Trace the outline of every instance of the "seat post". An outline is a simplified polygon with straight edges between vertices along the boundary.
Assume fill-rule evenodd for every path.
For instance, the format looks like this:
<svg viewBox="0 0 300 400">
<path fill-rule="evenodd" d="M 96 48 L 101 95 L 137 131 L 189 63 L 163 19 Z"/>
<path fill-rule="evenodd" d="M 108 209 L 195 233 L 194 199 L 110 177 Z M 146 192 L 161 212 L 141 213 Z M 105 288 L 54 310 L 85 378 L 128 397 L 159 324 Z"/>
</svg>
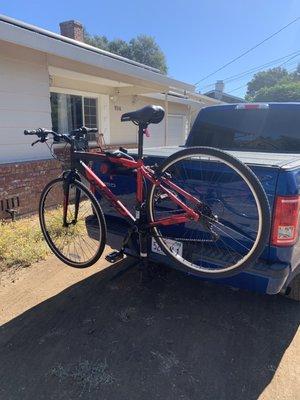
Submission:
<svg viewBox="0 0 300 400">
<path fill-rule="evenodd" d="M 142 159 L 143 155 L 143 147 L 144 131 L 147 127 L 147 124 L 143 123 L 141 123 L 137 126 L 139 126 L 138 133 L 138 159 Z"/>
</svg>

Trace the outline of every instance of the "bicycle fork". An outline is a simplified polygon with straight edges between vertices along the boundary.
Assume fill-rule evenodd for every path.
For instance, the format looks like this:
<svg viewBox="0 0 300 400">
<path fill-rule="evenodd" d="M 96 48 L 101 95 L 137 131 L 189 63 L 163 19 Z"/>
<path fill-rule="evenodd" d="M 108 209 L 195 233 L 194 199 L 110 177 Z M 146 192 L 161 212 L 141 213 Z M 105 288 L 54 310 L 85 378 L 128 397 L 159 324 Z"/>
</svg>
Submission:
<svg viewBox="0 0 300 400">
<path fill-rule="evenodd" d="M 63 187 L 64 196 L 63 205 L 63 226 L 66 227 L 68 226 L 67 217 L 68 213 L 69 195 L 69 182 L 65 181 L 64 180 Z"/>
<path fill-rule="evenodd" d="M 73 218 L 71 222 L 68 222 L 68 211 L 70 196 L 70 183 L 68 179 L 67 178 L 64 182 L 63 191 L 64 191 L 63 212 L 63 226 L 66 227 L 73 224 L 74 225 L 77 223 L 79 208 L 81 194 L 81 190 L 80 189 L 76 187 L 75 197 L 74 208 L 74 214 Z"/>
</svg>

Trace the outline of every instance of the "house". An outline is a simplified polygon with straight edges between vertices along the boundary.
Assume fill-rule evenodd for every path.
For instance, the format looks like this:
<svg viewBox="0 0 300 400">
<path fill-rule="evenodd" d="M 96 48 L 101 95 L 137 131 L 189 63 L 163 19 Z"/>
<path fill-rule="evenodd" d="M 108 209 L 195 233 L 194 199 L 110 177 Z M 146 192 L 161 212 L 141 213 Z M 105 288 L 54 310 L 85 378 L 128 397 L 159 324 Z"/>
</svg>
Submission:
<svg viewBox="0 0 300 400">
<path fill-rule="evenodd" d="M 215 89 L 207 92 L 206 91 L 205 96 L 218 100 L 224 103 L 244 103 L 245 99 L 235 96 L 229 93 L 224 92 L 225 85 L 223 81 L 222 80 L 218 80 L 215 85 Z"/>
<path fill-rule="evenodd" d="M 99 49 L 83 43 L 83 26 L 75 21 L 68 21 L 60 24 L 61 34 L 54 33 L 5 16 L 0 16 L 0 217 L 7 215 L 7 211 L 18 207 L 20 213 L 27 213 L 37 209 L 39 194 L 44 184 L 61 172 L 61 164 L 52 158 L 46 145 L 31 146 L 32 137 L 23 136 L 23 130 L 41 127 L 66 132 L 82 125 L 97 127 L 104 137 L 105 142 L 111 146 L 123 145 L 136 146 L 137 130 L 133 124 L 120 122 L 120 116 L 125 112 L 137 109 L 149 103 L 161 105 L 166 109 L 166 118 L 160 125 L 151 127 L 152 136 L 145 139 L 145 146 L 156 146 L 182 144 L 194 115 L 201 107 L 218 103 L 218 101 L 196 93 L 194 86 L 163 75 L 156 69 Z"/>
</svg>

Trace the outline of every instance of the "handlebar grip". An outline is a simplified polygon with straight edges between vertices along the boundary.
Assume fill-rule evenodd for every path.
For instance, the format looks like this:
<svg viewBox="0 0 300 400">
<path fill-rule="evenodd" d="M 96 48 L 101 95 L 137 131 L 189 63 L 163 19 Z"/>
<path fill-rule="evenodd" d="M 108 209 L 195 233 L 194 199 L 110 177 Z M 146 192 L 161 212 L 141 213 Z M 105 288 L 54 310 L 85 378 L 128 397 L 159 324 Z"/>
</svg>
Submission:
<svg viewBox="0 0 300 400">
<path fill-rule="evenodd" d="M 98 128 L 86 128 L 87 132 L 90 133 L 97 133 L 98 132 Z"/>
<path fill-rule="evenodd" d="M 24 135 L 36 135 L 37 134 L 37 130 L 24 130 Z"/>
<path fill-rule="evenodd" d="M 60 135 L 56 133 L 51 130 L 50 130 L 43 128 L 36 128 L 38 129 L 30 130 L 24 130 L 24 135 L 37 135 L 39 137 L 43 137 L 47 135 L 52 134 L 54 136 L 60 136 Z"/>
</svg>

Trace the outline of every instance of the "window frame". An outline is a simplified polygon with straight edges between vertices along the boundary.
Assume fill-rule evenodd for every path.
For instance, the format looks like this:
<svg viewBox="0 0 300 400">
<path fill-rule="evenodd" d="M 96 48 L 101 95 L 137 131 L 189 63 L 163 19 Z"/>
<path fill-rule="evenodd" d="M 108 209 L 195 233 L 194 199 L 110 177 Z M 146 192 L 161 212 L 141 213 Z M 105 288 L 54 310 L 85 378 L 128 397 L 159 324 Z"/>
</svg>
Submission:
<svg viewBox="0 0 300 400">
<path fill-rule="evenodd" d="M 96 113 L 98 132 L 101 133 L 104 129 L 104 125 L 103 120 L 105 119 L 103 103 L 103 97 L 107 97 L 108 95 L 101 94 L 92 92 L 88 92 L 77 90 L 57 87 L 53 87 L 49 86 L 49 92 L 50 114 L 51 112 L 50 94 L 53 92 L 61 94 L 81 96 L 82 100 L 82 104 L 83 122 L 84 120 L 84 98 L 91 98 L 96 99 L 96 106 L 97 110 Z M 110 144 L 110 128 L 108 124 L 108 129 L 105 130 L 107 134 L 104 134 L 105 142 Z M 90 141 L 89 144 L 93 145 L 97 144 L 96 141 Z M 57 144 L 57 146 L 62 146 L 62 144 Z"/>
</svg>

